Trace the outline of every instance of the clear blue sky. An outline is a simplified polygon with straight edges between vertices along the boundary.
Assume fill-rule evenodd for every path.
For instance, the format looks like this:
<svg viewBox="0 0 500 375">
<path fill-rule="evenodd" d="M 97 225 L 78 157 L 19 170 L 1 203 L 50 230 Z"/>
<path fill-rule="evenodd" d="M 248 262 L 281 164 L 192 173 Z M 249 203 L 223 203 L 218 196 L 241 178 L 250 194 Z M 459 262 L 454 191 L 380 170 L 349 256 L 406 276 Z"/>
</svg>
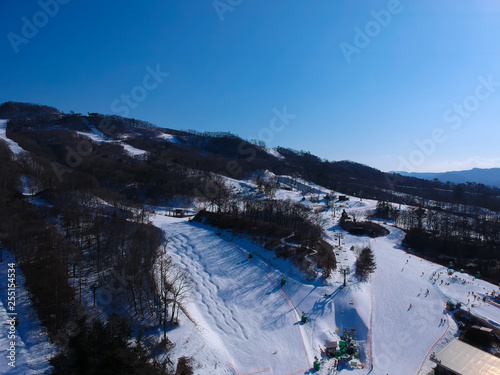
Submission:
<svg viewBox="0 0 500 375">
<path fill-rule="evenodd" d="M 306 150 L 330 160 L 353 160 L 384 170 L 438 171 L 500 166 L 500 4 L 497 0 L 463 1 L 404 0 L 400 1 L 264 0 L 152 0 L 142 3 L 134 1 L 59 0 L 64 3 L 27 1 L 5 3 L 0 16 L 0 101 L 21 101 L 51 105 L 65 111 L 125 114 L 165 127 L 214 131 L 230 131 L 249 139 L 263 136 L 270 147 L 281 146 Z M 281 122 L 273 122 L 274 110 L 283 111 L 285 106 L 288 114 L 297 115 L 283 127 Z M 157 69 L 162 72 L 155 81 L 148 71 Z M 121 95 L 132 95 L 127 104 Z"/>
</svg>

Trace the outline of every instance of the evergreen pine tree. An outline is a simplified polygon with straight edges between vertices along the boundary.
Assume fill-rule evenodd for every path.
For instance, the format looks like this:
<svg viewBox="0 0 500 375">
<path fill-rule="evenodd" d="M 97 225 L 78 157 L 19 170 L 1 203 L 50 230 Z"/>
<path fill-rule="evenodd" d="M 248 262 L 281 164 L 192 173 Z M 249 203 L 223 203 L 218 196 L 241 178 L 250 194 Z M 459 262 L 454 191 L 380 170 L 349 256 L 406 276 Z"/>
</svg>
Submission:
<svg viewBox="0 0 500 375">
<path fill-rule="evenodd" d="M 357 259 L 355 273 L 358 278 L 363 281 L 367 279 L 370 274 L 374 272 L 376 268 L 376 264 L 374 259 L 374 255 L 372 249 L 368 246 L 362 249 L 359 254 Z"/>
</svg>

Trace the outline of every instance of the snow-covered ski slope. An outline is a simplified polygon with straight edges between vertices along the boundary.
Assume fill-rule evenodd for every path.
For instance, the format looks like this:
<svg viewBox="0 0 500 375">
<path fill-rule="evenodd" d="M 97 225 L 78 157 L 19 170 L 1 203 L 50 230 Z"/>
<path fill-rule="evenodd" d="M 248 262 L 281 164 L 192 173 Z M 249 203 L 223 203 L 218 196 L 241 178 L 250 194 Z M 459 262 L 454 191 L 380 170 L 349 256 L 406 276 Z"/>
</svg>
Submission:
<svg viewBox="0 0 500 375">
<path fill-rule="evenodd" d="M 2 286 L 0 298 L 0 320 L 2 324 L 0 331 L 0 345 L 1 349 L 0 362 L 0 373 L 12 375 L 39 374 L 50 374 L 51 368 L 49 361 L 56 351 L 53 344 L 49 343 L 48 335 L 38 319 L 35 311 L 31 304 L 28 294 L 24 286 L 24 277 L 19 269 L 16 270 L 16 276 L 17 286 L 15 290 L 15 306 L 9 305 L 15 309 L 13 311 L 9 310 L 7 291 L 8 264 L 16 262 L 14 256 L 5 250 L 3 250 L 3 262 L 0 262 L 0 273 L 2 276 Z M 14 317 L 18 320 L 18 324 L 15 331 L 11 331 L 10 320 Z M 11 355 L 10 348 L 15 350 L 15 361 L 7 357 Z M 11 347 L 11 342 L 15 342 L 15 346 Z"/>
<path fill-rule="evenodd" d="M 158 136 L 158 138 L 163 139 L 169 142 L 174 143 L 179 143 L 177 136 L 171 134 L 165 133 L 160 133 Z"/>
<path fill-rule="evenodd" d="M 118 144 L 122 146 L 131 156 L 136 157 L 142 156 L 147 154 L 147 151 L 136 148 L 120 140 L 114 140 L 110 138 L 105 136 L 102 132 L 85 120 L 86 125 L 93 131 L 91 132 L 84 132 L 78 131 L 77 133 L 88 138 L 97 143 L 108 142 Z"/>
<path fill-rule="evenodd" d="M 219 236 L 213 227 L 156 214 L 152 222 L 164 230 L 169 241 L 168 250 L 175 262 L 190 272 L 195 291 L 186 308 L 191 320 L 183 316 L 180 327 L 169 333 L 172 340 L 181 343 L 174 349 L 178 355 L 190 355 L 195 358 L 195 374 L 306 374 L 316 372 L 311 370 L 315 357 L 323 361 L 318 374 L 333 374 L 333 361 L 323 358 L 321 350 L 326 341 L 338 340 L 343 328 L 355 328 L 363 368 L 352 370 L 343 367 L 338 374 L 372 374 L 376 375 L 397 374 L 426 375 L 433 366 L 428 357 L 457 335 L 457 324 L 444 308 L 446 300 L 461 302 L 475 314 L 494 324 L 500 324 L 500 308 L 488 302 L 477 301 L 466 304 L 471 292 L 482 298 L 486 292 L 499 291 L 494 285 L 457 272 L 449 276 L 444 267 L 409 254 L 399 248 L 405 233 L 387 224 L 390 235 L 374 239 L 344 233 L 336 252 L 339 266 L 351 268 L 346 288 L 342 288 L 343 278 L 337 271 L 324 283 L 320 278 L 314 281 L 305 281 L 298 270 L 288 261 L 275 258 L 274 254 L 261 248 L 248 240 L 223 231 Z M 337 214 L 335 220 L 330 209 L 322 213 L 327 221 L 326 240 L 338 246 L 339 241 L 335 234 L 343 233 L 337 224 L 341 209 L 351 212 L 357 210 L 361 213 L 376 206 L 377 202 L 351 197 L 349 202 L 337 202 Z M 360 283 L 353 274 L 356 255 L 351 247 L 361 247 L 369 244 L 374 251 L 377 269 L 368 282 Z M 301 201 L 304 193 L 293 190 L 278 190 L 276 197 Z M 325 203 L 313 203 L 307 200 L 303 204 L 313 209 Z M 252 184 L 246 181 L 240 184 L 243 190 L 251 188 Z M 306 324 L 301 323 L 302 312 L 309 318 Z M 287 283 L 280 288 L 280 280 L 284 274 Z"/>
<path fill-rule="evenodd" d="M 305 286 L 297 279 L 289 277 L 285 288 L 280 288 L 281 272 L 260 257 L 248 258 L 249 250 L 259 250 L 245 241 L 242 247 L 238 240 L 231 241 L 217 236 L 215 230 L 200 224 L 191 224 L 184 222 L 166 225 L 161 222 L 162 218 L 158 217 L 154 222 L 166 230 L 169 240 L 169 248 L 175 261 L 189 271 L 195 286 L 195 292 L 188 308 L 191 316 L 201 329 L 201 334 L 209 350 L 217 354 L 212 363 L 205 363 L 203 358 L 196 358 L 203 365 L 199 373 L 219 373 L 223 374 L 246 373 L 265 369 L 267 373 L 278 374 L 291 373 L 300 369 L 304 371 L 309 369 L 313 356 L 305 326 L 300 324 L 300 309 L 305 307 L 293 303 L 289 298 L 302 299 L 315 288 L 311 285 Z"/>
<path fill-rule="evenodd" d="M 0 119 L 0 139 L 6 141 L 9 147 L 13 153 L 17 155 L 25 151 L 24 149 L 19 146 L 16 142 L 8 138 L 6 134 L 7 124 L 8 120 L 6 120 Z"/>
</svg>

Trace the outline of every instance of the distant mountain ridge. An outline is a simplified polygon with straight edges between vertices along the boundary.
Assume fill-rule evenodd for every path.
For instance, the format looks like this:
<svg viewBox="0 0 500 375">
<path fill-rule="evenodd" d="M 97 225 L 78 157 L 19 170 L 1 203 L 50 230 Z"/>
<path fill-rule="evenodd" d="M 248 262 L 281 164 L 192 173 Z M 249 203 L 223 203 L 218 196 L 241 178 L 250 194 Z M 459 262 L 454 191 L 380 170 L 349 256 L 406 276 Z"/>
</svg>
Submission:
<svg viewBox="0 0 500 375">
<path fill-rule="evenodd" d="M 488 169 L 474 168 L 470 170 L 460 171 L 454 171 L 438 173 L 400 172 L 396 172 L 402 175 L 424 179 L 431 180 L 437 179 L 442 182 L 462 183 L 471 182 L 493 186 L 500 187 L 500 168 L 490 168 Z"/>
<path fill-rule="evenodd" d="M 325 160 L 306 151 L 280 147 L 271 152 L 259 143 L 255 144 L 229 132 L 205 132 L 162 128 L 142 120 L 98 113 L 64 113 L 53 107 L 29 103 L 7 102 L 0 105 L 0 119 L 9 119 L 3 136 L 15 142 L 48 170 L 53 170 L 55 164 L 66 168 L 55 171 L 57 180 L 62 184 L 82 183 L 94 184 L 98 170 L 98 185 L 121 187 L 118 193 L 131 198 L 163 202 L 180 196 L 195 198 L 203 194 L 197 186 L 207 186 L 203 179 L 214 173 L 237 179 L 249 178 L 259 172 L 267 170 L 275 174 L 299 177 L 334 191 L 359 197 L 399 203 L 418 205 L 421 198 L 440 202 L 459 203 L 463 197 L 445 182 L 424 179 L 384 172 L 366 165 L 347 160 L 335 161 Z M 500 188 L 481 185 L 464 185 L 460 191 L 467 195 L 468 204 L 500 211 Z M 75 154 L 74 150 L 81 150 L 82 138 L 93 152 L 79 151 L 86 155 Z"/>
</svg>

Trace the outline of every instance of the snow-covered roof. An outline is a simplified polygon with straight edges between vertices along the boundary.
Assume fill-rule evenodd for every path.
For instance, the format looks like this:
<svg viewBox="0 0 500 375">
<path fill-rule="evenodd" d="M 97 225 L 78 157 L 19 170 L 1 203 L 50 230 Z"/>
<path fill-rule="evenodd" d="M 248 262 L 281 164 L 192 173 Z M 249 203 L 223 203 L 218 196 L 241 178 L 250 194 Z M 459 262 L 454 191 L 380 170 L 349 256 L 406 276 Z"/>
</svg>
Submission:
<svg viewBox="0 0 500 375">
<path fill-rule="evenodd" d="M 488 353 L 459 340 L 455 339 L 439 351 L 432 359 L 441 366 L 458 374 L 463 375 L 474 375 L 478 374 L 485 375 L 498 375 L 500 372 L 500 359 Z"/>
<path fill-rule="evenodd" d="M 327 342 L 326 342 L 325 346 L 327 349 L 332 348 L 337 348 L 338 344 L 337 346 L 337 341 L 329 341 Z"/>
</svg>

